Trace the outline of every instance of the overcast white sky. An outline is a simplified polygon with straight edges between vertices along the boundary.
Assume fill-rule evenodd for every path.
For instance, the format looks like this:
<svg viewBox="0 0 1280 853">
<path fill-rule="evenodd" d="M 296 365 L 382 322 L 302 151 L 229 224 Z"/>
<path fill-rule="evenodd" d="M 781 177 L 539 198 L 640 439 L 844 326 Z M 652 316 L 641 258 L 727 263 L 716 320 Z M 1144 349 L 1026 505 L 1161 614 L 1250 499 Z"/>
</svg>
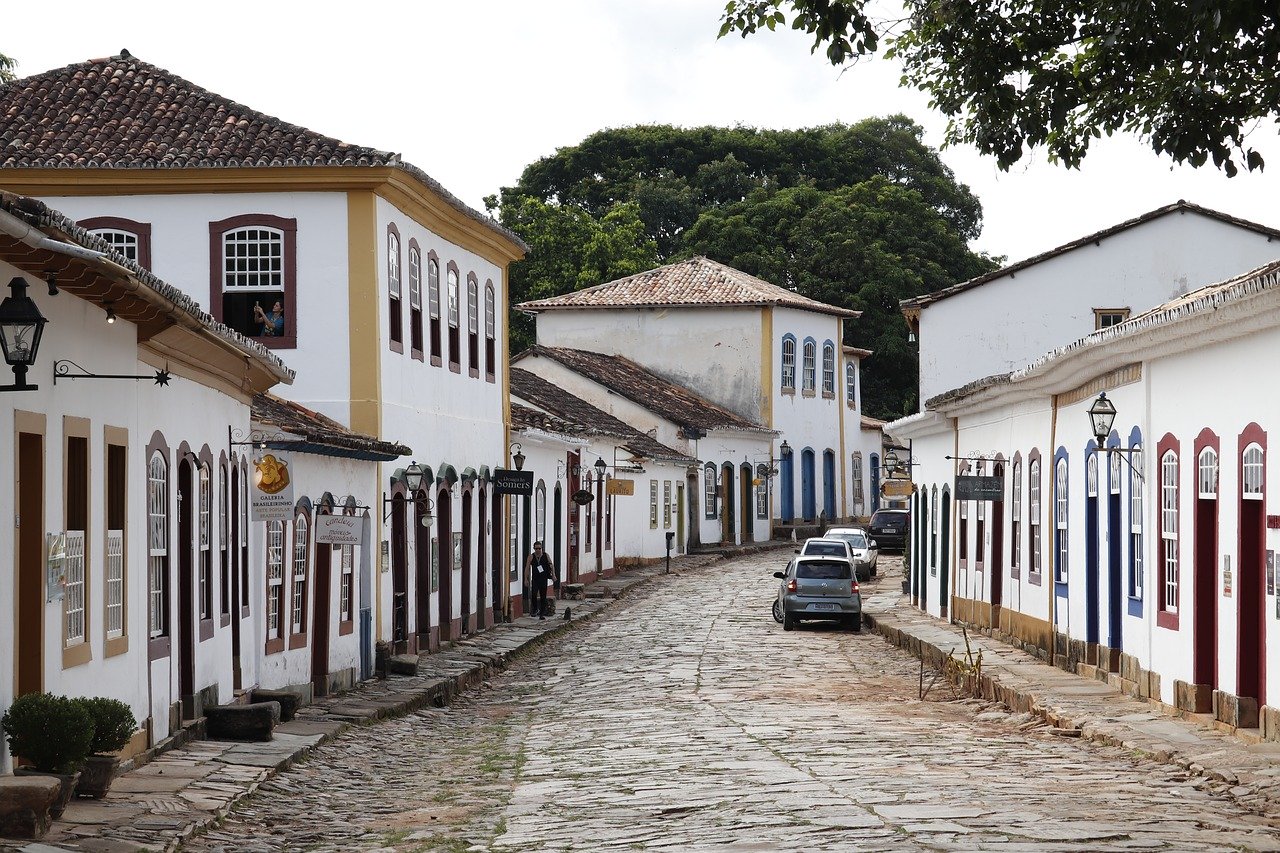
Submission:
<svg viewBox="0 0 1280 853">
<path fill-rule="evenodd" d="M 201 4 L 123 1 L 108 9 L 99 2 L 65 0 L 55 6 L 33 3 L 5 4 L 0 51 L 18 60 L 20 76 L 115 53 L 121 49 L 251 107 L 344 140 L 400 153 L 477 209 L 485 196 L 515 181 L 525 165 L 598 129 L 642 123 L 705 124 L 794 128 L 902 112 L 924 125 L 928 143 L 940 145 L 943 122 L 929 110 L 923 94 L 897 87 L 898 69 L 880 59 L 841 72 L 809 52 L 807 38 L 789 31 L 716 40 L 723 0 L 473 0 L 368 3 L 276 2 Z M 1266 124 L 1254 133 L 1272 166 L 1266 174 L 1226 178 L 1213 169 L 1174 168 L 1134 139 L 1101 140 L 1080 172 L 1049 165 L 1042 155 L 1006 174 L 970 150 L 948 149 L 942 158 L 978 196 L 985 210 L 985 230 L 973 247 L 1018 260 L 1180 198 L 1279 227 L 1280 153 L 1274 125 Z"/>
</svg>

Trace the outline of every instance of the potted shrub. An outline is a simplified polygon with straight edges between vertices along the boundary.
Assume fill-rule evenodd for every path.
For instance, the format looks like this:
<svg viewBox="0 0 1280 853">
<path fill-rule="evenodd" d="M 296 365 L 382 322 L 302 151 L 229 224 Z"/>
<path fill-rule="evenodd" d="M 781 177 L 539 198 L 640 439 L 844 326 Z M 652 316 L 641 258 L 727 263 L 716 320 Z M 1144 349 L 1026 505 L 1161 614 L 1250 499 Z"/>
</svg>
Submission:
<svg viewBox="0 0 1280 853">
<path fill-rule="evenodd" d="M 0 720 L 11 754 L 21 758 L 27 766 L 15 767 L 15 775 L 40 774 L 58 776 L 62 785 L 61 794 L 50 810 L 51 817 L 60 817 L 75 790 L 80 768 L 89 752 L 94 733 L 94 723 L 90 714 L 77 700 L 45 693 L 31 693 L 16 698 Z"/>
<path fill-rule="evenodd" d="M 94 734 L 89 748 L 90 754 L 85 761 L 76 790 L 79 795 L 102 799 L 109 790 L 120 763 L 117 753 L 129 742 L 135 732 L 137 724 L 131 708 L 120 700 L 102 697 L 76 699 L 90 715 L 94 724 Z"/>
</svg>

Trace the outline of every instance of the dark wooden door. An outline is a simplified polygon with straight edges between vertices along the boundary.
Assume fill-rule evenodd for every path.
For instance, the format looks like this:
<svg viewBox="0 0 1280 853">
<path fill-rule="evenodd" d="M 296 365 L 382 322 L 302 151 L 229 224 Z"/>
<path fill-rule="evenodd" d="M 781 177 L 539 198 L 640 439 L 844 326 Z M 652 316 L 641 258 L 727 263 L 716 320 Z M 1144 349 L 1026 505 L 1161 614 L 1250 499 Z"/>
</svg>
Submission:
<svg viewBox="0 0 1280 853">
<path fill-rule="evenodd" d="M 179 644 L 178 662 L 179 666 L 179 695 L 181 699 L 184 720 L 195 717 L 194 688 L 195 598 L 194 585 L 194 521 L 193 516 L 197 509 L 193 487 L 193 467 L 187 459 L 183 459 L 178 468 L 178 540 L 179 572 L 178 596 Z"/>
<path fill-rule="evenodd" d="M 37 433 L 18 433 L 16 503 L 18 514 L 18 562 L 16 600 L 16 695 L 43 691 L 43 626 L 45 569 L 44 550 L 44 437 Z"/>
<path fill-rule="evenodd" d="M 316 696 L 327 695 L 331 614 L 330 604 L 331 592 L 331 572 L 333 545 L 326 543 L 315 543 L 315 587 L 313 593 L 313 610 L 311 632 L 312 655 L 311 666 L 313 691 Z"/>
</svg>

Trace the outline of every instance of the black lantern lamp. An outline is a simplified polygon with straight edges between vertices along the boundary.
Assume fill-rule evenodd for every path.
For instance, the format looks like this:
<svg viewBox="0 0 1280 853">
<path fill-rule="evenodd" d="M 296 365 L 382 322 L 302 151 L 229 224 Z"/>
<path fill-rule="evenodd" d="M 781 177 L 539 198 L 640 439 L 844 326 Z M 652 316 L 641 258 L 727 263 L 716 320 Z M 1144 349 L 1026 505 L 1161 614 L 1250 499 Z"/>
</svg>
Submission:
<svg viewBox="0 0 1280 853">
<path fill-rule="evenodd" d="M 409 496 L 405 502 L 420 507 L 424 510 L 420 521 L 423 527 L 429 527 L 431 522 L 434 503 L 430 498 L 420 493 L 426 473 L 424 468 L 415 461 L 406 468 L 398 472 L 399 479 L 404 484 Z M 388 507 L 394 507 L 394 498 L 383 493 L 383 523 L 391 517 L 391 511 Z"/>
<path fill-rule="evenodd" d="M 15 379 L 14 385 L 0 386 L 0 391 L 14 391 L 37 390 L 38 386 L 26 383 L 27 370 L 35 363 L 44 327 L 48 320 L 40 313 L 37 304 L 25 294 L 28 286 L 23 278 L 15 277 L 10 283 L 11 294 L 0 303 L 0 347 L 5 361 L 12 369 Z"/>
<path fill-rule="evenodd" d="M 509 449 L 515 449 L 511 457 L 513 463 L 517 471 L 522 471 L 527 457 L 522 451 L 522 447 L 520 443 L 512 443 Z"/>
<path fill-rule="evenodd" d="M 901 461 L 894 450 L 891 448 L 886 453 L 883 460 L 882 465 L 887 474 L 891 475 L 901 470 Z"/>
<path fill-rule="evenodd" d="M 1099 447 L 1103 446 L 1111 432 L 1116 415 L 1116 409 L 1114 405 L 1106 396 L 1105 392 L 1100 394 L 1088 411 L 1094 435 Z"/>
<path fill-rule="evenodd" d="M 609 467 L 603 458 L 598 458 L 596 463 L 593 466 L 597 474 L 598 479 L 603 479 L 607 469 Z"/>
<path fill-rule="evenodd" d="M 421 487 L 425 472 L 422 466 L 414 461 L 404 470 L 403 478 L 406 487 L 411 494 L 417 494 Z"/>
</svg>

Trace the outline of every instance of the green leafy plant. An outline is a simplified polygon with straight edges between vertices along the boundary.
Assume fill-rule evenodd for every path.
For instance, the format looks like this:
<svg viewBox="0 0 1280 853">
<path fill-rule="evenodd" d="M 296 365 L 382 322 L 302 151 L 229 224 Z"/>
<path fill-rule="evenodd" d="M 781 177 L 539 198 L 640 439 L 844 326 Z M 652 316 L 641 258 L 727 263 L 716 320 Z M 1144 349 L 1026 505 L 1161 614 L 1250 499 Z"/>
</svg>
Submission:
<svg viewBox="0 0 1280 853">
<path fill-rule="evenodd" d="M 32 693 L 17 697 L 0 720 L 11 753 L 21 757 L 43 772 L 70 773 L 78 769 L 87 756 L 94 738 L 94 721 L 89 711 L 77 700 L 45 693 Z"/>
<path fill-rule="evenodd" d="M 94 732 L 90 747 L 90 753 L 97 755 L 117 752 L 125 746 L 132 737 L 138 725 L 130 707 L 120 700 L 102 697 L 89 697 L 76 700 L 90 715 L 94 724 Z"/>
</svg>

